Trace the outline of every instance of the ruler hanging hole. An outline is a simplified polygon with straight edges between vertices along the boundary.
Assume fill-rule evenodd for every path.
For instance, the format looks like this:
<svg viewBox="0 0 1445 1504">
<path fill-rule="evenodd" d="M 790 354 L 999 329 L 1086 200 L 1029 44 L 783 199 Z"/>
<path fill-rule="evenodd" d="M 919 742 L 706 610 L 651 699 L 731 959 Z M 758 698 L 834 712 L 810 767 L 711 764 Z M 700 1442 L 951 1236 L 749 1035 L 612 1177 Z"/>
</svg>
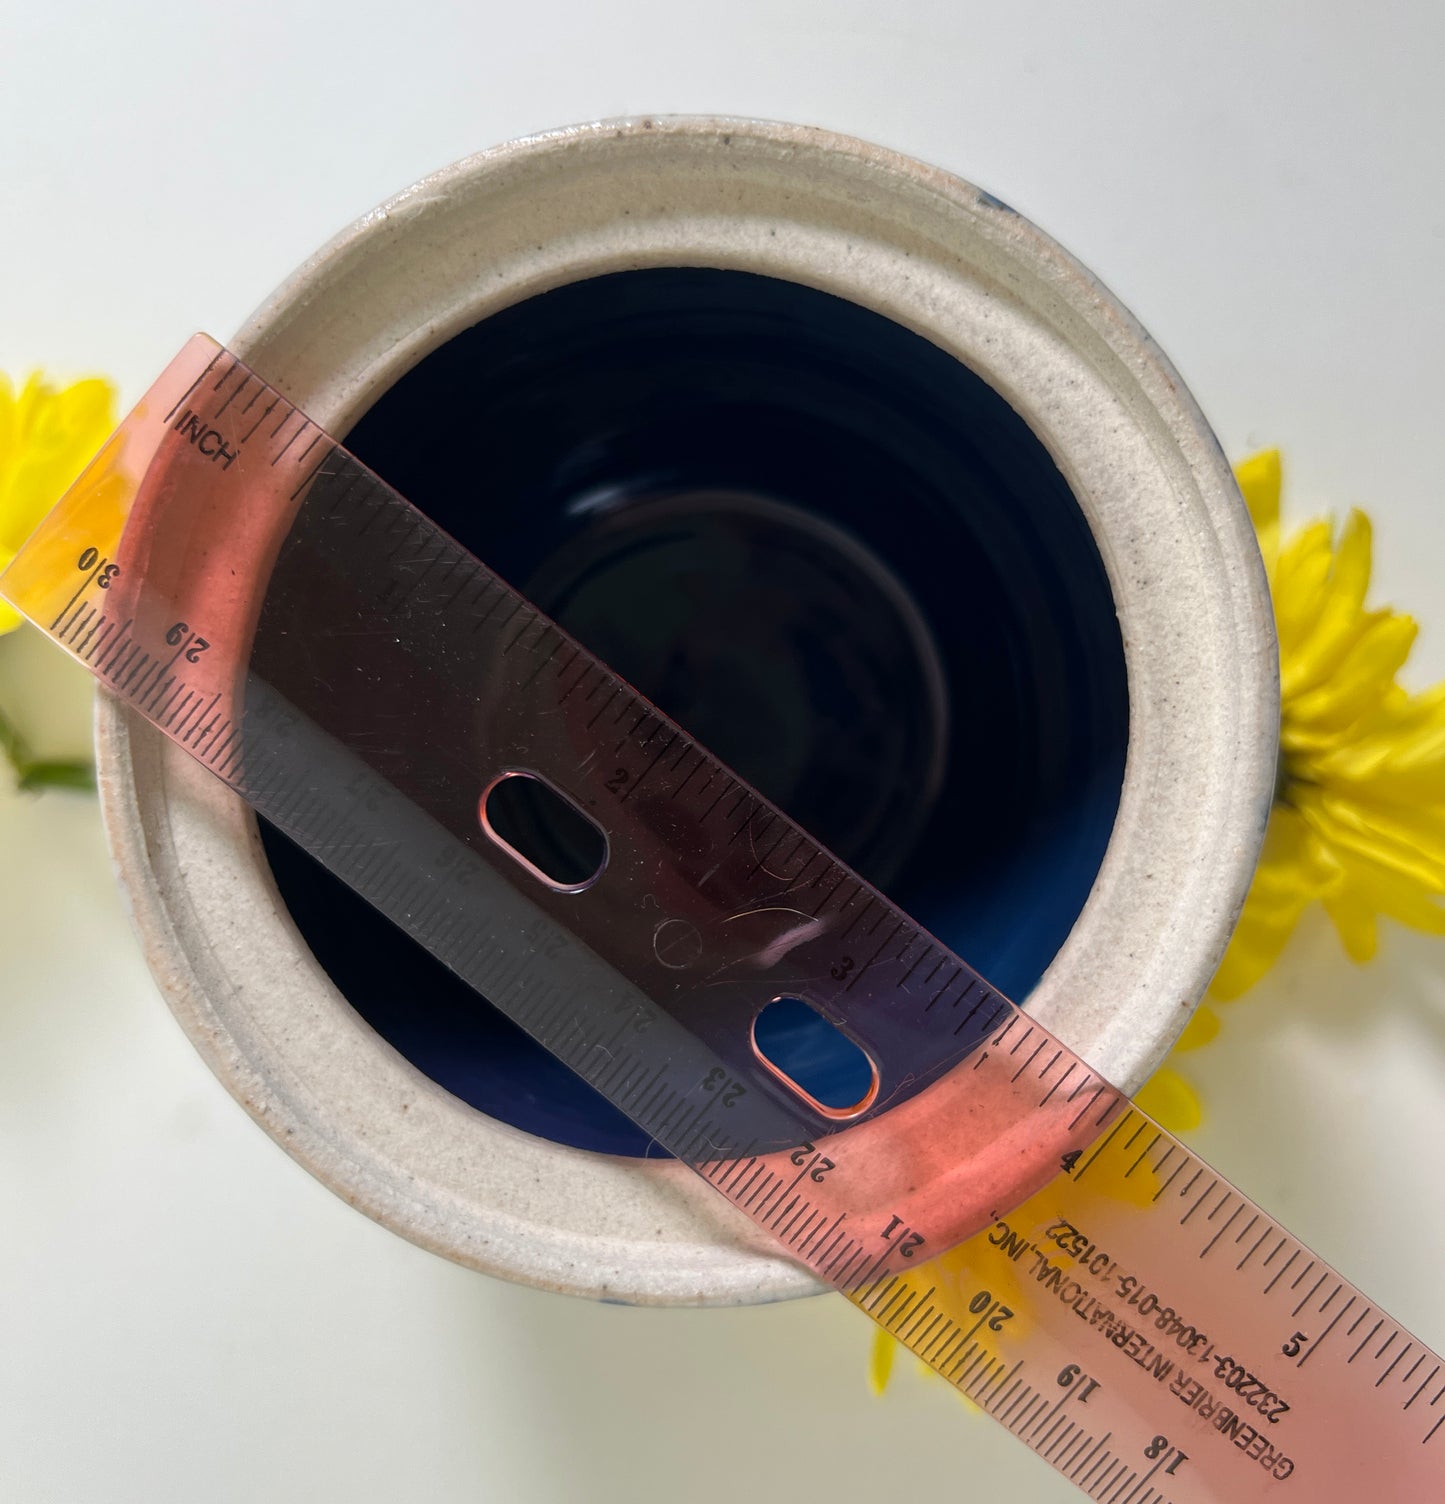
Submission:
<svg viewBox="0 0 1445 1504">
<path fill-rule="evenodd" d="M 486 788 L 479 803 L 479 820 L 486 835 L 539 880 L 559 892 L 580 892 L 591 886 L 604 870 L 609 852 L 604 832 L 567 797 L 537 774 L 523 770 L 507 770 Z"/>
<path fill-rule="evenodd" d="M 878 1094 L 878 1069 L 869 1055 L 840 1029 L 800 998 L 785 995 L 772 1000 L 752 1021 L 752 1046 L 761 1063 L 789 1088 L 825 1117 L 846 1121 L 869 1109 Z"/>
</svg>

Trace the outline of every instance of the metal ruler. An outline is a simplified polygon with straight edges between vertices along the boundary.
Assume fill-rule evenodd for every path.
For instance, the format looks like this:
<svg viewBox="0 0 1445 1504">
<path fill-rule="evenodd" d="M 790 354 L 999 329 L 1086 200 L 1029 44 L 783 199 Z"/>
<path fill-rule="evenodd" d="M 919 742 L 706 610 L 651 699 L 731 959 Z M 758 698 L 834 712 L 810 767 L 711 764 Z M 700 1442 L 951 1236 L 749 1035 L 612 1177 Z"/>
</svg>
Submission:
<svg viewBox="0 0 1445 1504">
<path fill-rule="evenodd" d="M 184 349 L 4 573 L 0 592 L 117 694 L 519 1024 L 748 1216 L 1094 1499 L 1114 1504 L 1445 1498 L 1445 1363 L 790 821 L 215 342 L 197 335 Z M 819 1101 L 759 1046 L 754 1020 L 778 1002 L 813 1009 L 852 1042 L 864 1071 L 850 1101 Z"/>
</svg>

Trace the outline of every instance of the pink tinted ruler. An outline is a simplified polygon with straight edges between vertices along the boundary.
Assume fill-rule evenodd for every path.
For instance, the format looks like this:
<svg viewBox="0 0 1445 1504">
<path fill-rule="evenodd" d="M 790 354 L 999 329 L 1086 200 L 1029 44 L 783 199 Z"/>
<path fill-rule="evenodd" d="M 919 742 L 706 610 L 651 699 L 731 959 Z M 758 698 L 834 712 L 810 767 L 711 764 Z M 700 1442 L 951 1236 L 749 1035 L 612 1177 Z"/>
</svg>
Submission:
<svg viewBox="0 0 1445 1504">
<path fill-rule="evenodd" d="M 0 592 L 123 699 L 552 1051 L 746 1214 L 1091 1497 L 1112 1504 L 1187 1504 L 1292 1497 L 1311 1503 L 1445 1498 L 1445 1363 L 774 808 L 347 453 L 235 357 L 200 335 L 184 349 L 2 576 Z M 812 1007 L 866 1054 L 871 1079 L 853 1102 L 824 1106 L 759 1053 L 753 1021 L 780 998 Z"/>
</svg>

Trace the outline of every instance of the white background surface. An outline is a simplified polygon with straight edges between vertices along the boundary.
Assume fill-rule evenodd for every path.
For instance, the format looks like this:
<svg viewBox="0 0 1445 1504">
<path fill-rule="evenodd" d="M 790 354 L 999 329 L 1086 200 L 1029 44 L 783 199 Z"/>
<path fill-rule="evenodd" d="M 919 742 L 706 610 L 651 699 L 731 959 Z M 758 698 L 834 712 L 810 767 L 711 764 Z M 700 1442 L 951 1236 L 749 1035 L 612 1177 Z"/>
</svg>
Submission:
<svg viewBox="0 0 1445 1504">
<path fill-rule="evenodd" d="M 973 5 L 905 0 L 459 4 L 46 5 L 0 0 L 0 369 L 114 374 L 131 402 L 195 327 L 225 336 L 303 257 L 374 202 L 449 159 L 526 130 L 626 112 L 717 111 L 814 122 L 872 138 L 955 170 L 1004 197 L 1068 245 L 1132 307 L 1170 353 L 1235 457 L 1267 442 L 1285 448 L 1293 514 L 1367 503 L 1379 523 L 1377 593 L 1426 619 L 1414 680 L 1445 675 L 1445 508 L 1440 507 L 1444 220 L 1440 204 L 1442 12 L 1431 4 Z M 491 1282 L 418 1251 L 350 1210 L 292 1164 L 217 1086 L 170 1020 L 132 942 L 90 802 L 0 794 L 0 1496 L 7 1504 L 214 1501 L 700 1501 L 913 1498 L 996 1486 L 1015 1500 L 1068 1501 L 1076 1495 L 1001 1432 L 907 1370 L 883 1401 L 866 1394 L 867 1322 L 831 1299 L 736 1312 L 637 1311 L 583 1304 Z M 1445 944 L 1390 930 L 1380 963 L 1354 971 L 1319 923 L 1305 926 L 1276 977 L 1228 1012 L 1222 1039 L 1186 1063 L 1211 1112 L 1197 1147 L 1437 1349 L 1445 1346 L 1439 1267 L 1445 1246 Z M 52 749 L 82 742 L 87 688 L 31 642 L 0 642 L 5 702 L 46 727 Z"/>
</svg>

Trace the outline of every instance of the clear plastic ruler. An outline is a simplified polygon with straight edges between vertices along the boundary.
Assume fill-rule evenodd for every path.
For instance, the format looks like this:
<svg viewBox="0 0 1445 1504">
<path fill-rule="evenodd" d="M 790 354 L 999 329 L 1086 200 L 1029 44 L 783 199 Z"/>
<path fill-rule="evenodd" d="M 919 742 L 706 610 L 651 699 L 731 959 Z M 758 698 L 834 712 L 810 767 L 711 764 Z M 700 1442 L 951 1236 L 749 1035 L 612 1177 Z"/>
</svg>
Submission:
<svg viewBox="0 0 1445 1504">
<path fill-rule="evenodd" d="M 120 697 L 520 1025 L 779 1242 L 1094 1499 L 1114 1504 L 1239 1504 L 1279 1496 L 1318 1504 L 1445 1499 L 1445 1363 L 957 958 L 839 862 L 219 345 L 200 335 L 188 344 L 2 576 L 0 592 Z M 780 998 L 813 1008 L 856 1045 L 867 1065 L 855 1102 L 818 1102 L 757 1049 L 753 1021 Z"/>
</svg>

